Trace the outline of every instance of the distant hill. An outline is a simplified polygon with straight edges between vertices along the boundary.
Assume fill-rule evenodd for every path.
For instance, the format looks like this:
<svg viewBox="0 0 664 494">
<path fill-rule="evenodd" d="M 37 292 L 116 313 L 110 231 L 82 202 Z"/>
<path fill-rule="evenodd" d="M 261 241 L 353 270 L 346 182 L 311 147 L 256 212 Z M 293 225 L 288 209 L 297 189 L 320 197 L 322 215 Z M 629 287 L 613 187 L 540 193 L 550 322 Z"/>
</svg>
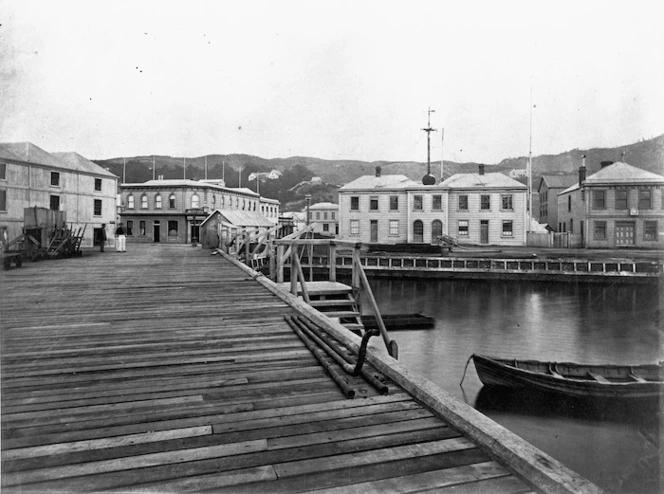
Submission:
<svg viewBox="0 0 664 494">
<path fill-rule="evenodd" d="M 242 171 L 242 186 L 256 190 L 256 181 L 249 182 L 248 177 L 252 172 L 276 169 L 284 173 L 280 179 L 261 182 L 261 195 L 281 200 L 283 210 L 303 208 L 305 194 L 312 194 L 313 202 L 336 201 L 336 188 L 361 176 L 375 173 L 375 166 L 381 166 L 383 174 L 403 174 L 414 180 L 419 180 L 426 172 L 426 163 L 395 161 L 324 160 L 319 158 L 303 157 L 275 158 L 269 159 L 243 154 L 207 155 L 207 178 L 224 178 L 228 186 L 237 187 L 239 183 L 239 171 Z M 584 153 L 589 175 L 599 170 L 601 160 L 620 161 L 623 152 L 627 163 L 652 172 L 664 175 L 664 134 L 652 139 L 614 148 L 575 149 L 555 155 L 540 155 L 533 158 L 533 183 L 535 188 L 541 175 L 576 174 Z M 144 182 L 152 178 L 153 156 L 126 157 L 126 181 L 132 183 Z M 524 183 L 528 160 L 526 156 L 505 159 L 497 164 L 488 164 L 487 172 L 498 172 L 510 175 Z M 155 155 L 156 175 L 169 179 L 183 177 L 183 157 Z M 186 159 L 186 178 L 200 179 L 205 177 L 205 156 Z M 445 161 L 444 179 L 456 173 L 476 172 L 478 164 L 473 162 L 463 163 Z M 122 178 L 123 158 L 96 160 L 94 161 Z M 320 177 L 325 184 L 288 190 L 303 181 L 309 181 L 313 176 Z M 440 161 L 431 163 L 431 172 L 435 177 L 440 177 Z"/>
</svg>

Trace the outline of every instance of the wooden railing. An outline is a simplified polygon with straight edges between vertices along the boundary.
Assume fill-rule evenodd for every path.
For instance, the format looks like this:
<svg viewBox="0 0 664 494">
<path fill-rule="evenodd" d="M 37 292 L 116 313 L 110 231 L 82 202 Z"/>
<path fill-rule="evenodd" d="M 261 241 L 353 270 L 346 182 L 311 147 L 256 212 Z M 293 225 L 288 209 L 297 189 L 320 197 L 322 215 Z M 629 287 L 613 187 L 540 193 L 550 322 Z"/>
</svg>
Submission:
<svg viewBox="0 0 664 494">
<path fill-rule="evenodd" d="M 396 359 L 398 358 L 398 344 L 390 338 L 379 310 L 372 289 L 362 266 L 360 255 L 361 243 L 326 239 L 301 238 L 309 234 L 309 230 L 275 241 L 277 248 L 276 271 L 271 273 L 271 278 L 279 283 L 284 283 L 284 270 L 289 264 L 290 272 L 290 288 L 293 295 L 297 296 L 299 283 L 302 296 L 306 303 L 310 302 L 306 286 L 307 281 L 302 268 L 301 255 L 308 249 L 308 265 L 312 268 L 313 250 L 315 246 L 319 249 L 327 249 L 327 258 L 331 260 L 328 264 L 328 281 L 336 282 L 338 250 L 352 251 L 351 280 L 351 286 L 355 299 L 359 300 L 360 294 L 364 293 L 371 311 L 375 317 L 382 338 L 389 355 Z M 313 281 L 313 269 L 310 270 L 309 281 Z"/>
</svg>

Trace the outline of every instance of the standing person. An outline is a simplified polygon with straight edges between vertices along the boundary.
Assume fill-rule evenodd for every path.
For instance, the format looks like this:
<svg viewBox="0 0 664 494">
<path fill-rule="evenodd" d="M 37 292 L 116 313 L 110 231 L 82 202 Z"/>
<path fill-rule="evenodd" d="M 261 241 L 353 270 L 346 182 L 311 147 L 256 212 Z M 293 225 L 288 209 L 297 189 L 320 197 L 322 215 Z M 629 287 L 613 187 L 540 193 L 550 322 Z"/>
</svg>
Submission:
<svg viewBox="0 0 664 494">
<path fill-rule="evenodd" d="M 126 252 L 125 248 L 126 246 L 126 241 L 125 230 L 121 222 L 115 232 L 117 237 L 116 248 L 116 252 Z"/>
<path fill-rule="evenodd" d="M 101 230 L 99 238 L 100 242 L 100 252 L 104 252 L 104 247 L 107 240 L 106 225 L 104 222 L 101 226 Z"/>
</svg>

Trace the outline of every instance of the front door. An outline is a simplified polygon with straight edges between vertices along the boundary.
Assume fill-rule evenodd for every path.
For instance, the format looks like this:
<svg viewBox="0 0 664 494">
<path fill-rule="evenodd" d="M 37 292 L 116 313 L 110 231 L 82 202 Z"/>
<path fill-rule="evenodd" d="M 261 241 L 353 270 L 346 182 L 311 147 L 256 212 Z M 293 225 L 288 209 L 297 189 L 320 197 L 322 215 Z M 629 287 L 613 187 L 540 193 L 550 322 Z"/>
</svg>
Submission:
<svg viewBox="0 0 664 494">
<path fill-rule="evenodd" d="M 378 221 L 376 220 L 371 220 L 370 223 L 370 242 L 378 242 Z"/>
<path fill-rule="evenodd" d="M 480 243 L 484 244 L 488 244 L 489 240 L 489 221 L 487 220 L 481 220 L 480 225 Z"/>
<path fill-rule="evenodd" d="M 634 222 L 616 222 L 616 226 L 615 241 L 616 247 L 627 246 L 633 246 L 635 239 L 635 227 Z"/>
<path fill-rule="evenodd" d="M 192 224 L 191 227 L 191 243 L 197 243 L 199 242 L 200 228 L 198 224 Z"/>
<path fill-rule="evenodd" d="M 153 225 L 153 242 L 157 242 L 156 243 L 160 242 L 160 225 L 158 221 L 155 221 Z"/>
</svg>

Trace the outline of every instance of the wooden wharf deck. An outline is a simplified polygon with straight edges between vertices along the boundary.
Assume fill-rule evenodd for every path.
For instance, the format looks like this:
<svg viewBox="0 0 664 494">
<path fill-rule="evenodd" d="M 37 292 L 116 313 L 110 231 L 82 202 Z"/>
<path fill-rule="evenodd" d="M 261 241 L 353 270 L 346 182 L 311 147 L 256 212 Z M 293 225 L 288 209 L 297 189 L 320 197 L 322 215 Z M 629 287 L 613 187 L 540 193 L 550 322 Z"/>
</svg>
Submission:
<svg viewBox="0 0 664 494">
<path fill-rule="evenodd" d="M 0 273 L 2 352 L 2 489 L 6 492 L 183 492 L 194 491 L 227 492 L 418 492 L 432 490 L 443 492 L 593 492 L 597 488 L 531 447 L 510 455 L 509 449 L 522 444 L 501 428 L 487 440 L 459 428 L 459 418 L 442 418 L 429 397 L 438 393 L 416 383 L 417 399 L 392 377 L 385 397 L 358 378 L 349 378 L 359 392 L 355 399 L 347 399 L 284 320 L 286 315 L 307 313 L 290 295 L 278 296 L 261 280 L 221 256 L 187 246 L 163 245 L 131 245 L 128 253 L 96 253 L 79 258 L 27 264 L 21 269 Z M 378 357 L 371 361 L 377 368 L 390 357 Z M 396 373 L 408 374 L 395 362 Z"/>
</svg>

